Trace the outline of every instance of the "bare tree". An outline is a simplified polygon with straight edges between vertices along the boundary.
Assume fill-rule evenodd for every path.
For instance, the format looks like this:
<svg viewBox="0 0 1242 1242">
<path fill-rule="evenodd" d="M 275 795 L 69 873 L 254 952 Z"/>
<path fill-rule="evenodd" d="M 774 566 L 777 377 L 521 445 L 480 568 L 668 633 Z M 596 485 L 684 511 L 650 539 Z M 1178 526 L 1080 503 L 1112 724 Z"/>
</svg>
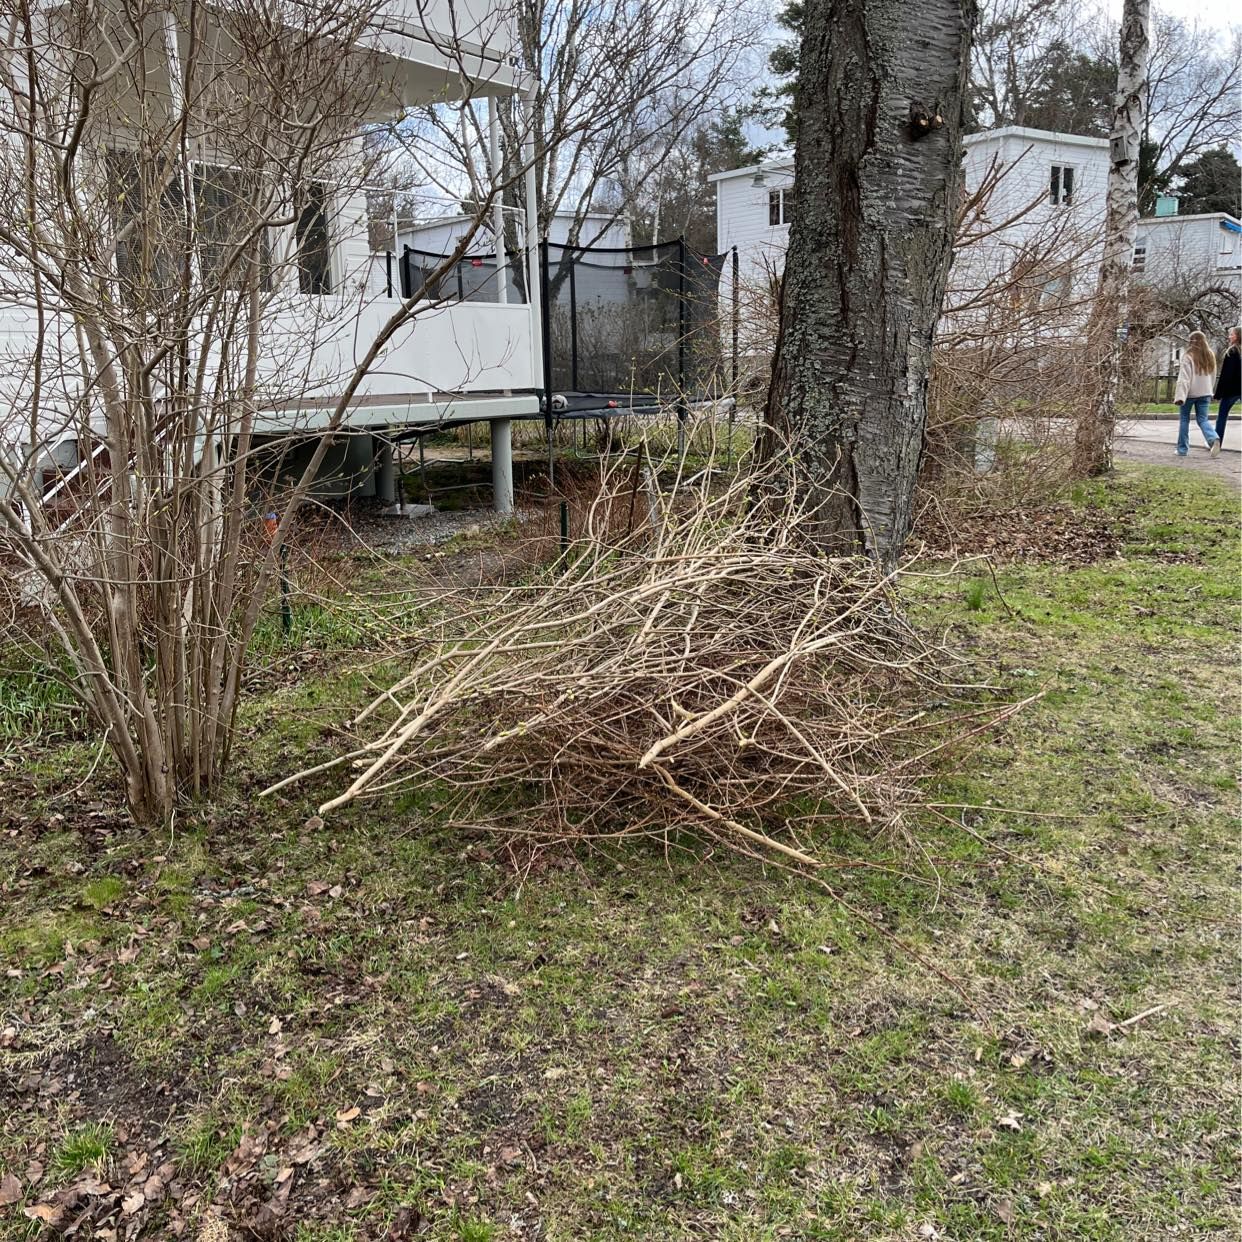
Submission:
<svg viewBox="0 0 1242 1242">
<path fill-rule="evenodd" d="M 329 233 L 352 229 L 366 242 L 365 192 L 373 157 L 361 135 L 364 121 L 396 108 L 399 65 L 375 50 L 375 11 L 365 3 L 288 4 L 243 0 L 222 9 L 192 1 L 177 14 L 155 0 L 105 8 L 80 0 L 54 7 L 2 0 L 3 25 L 9 40 L 0 63 L 0 313 L 9 332 L 0 372 L 0 552 L 20 634 L 51 645 L 119 765 L 134 816 L 148 822 L 169 817 L 181 799 L 213 788 L 228 762 L 250 644 L 277 568 L 278 550 L 365 377 L 416 312 L 413 301 L 374 299 L 372 270 L 346 271 L 330 262 Z M 318 433 L 293 485 L 274 498 L 256 448 L 261 427 Z M 265 534 L 264 515 L 271 507 L 280 514 Z"/>
<path fill-rule="evenodd" d="M 790 441 L 810 487 L 824 501 L 818 510 L 818 535 L 825 548 L 866 551 L 887 566 L 894 562 L 910 530 L 913 493 L 922 444 L 933 339 L 942 306 L 962 185 L 961 163 L 972 6 L 953 0 L 938 0 L 922 10 L 917 27 L 897 0 L 821 0 L 806 7 L 796 102 L 799 121 L 795 166 L 798 200 L 785 267 L 780 327 L 767 406 L 769 454 Z"/>
<path fill-rule="evenodd" d="M 533 76 L 532 109 L 539 230 L 546 235 L 555 216 L 567 216 L 569 244 L 592 244 L 609 221 L 587 223 L 588 212 L 601 208 L 614 220 L 633 209 L 636 192 L 661 169 L 690 132 L 749 85 L 741 70 L 762 28 L 763 15 L 753 3 L 700 5 L 691 0 L 585 3 L 581 0 L 516 0 L 521 57 Z M 412 126 L 420 141 L 410 152 L 428 182 L 472 199 L 488 181 L 487 116 L 478 106 L 447 104 L 420 109 Z M 509 203 L 525 208 L 525 182 L 513 174 L 525 134 L 513 111 L 501 104 Z"/>
<path fill-rule="evenodd" d="M 1152 14 L 1148 63 L 1148 105 L 1142 123 L 1142 167 L 1140 175 L 1140 204 L 1144 211 L 1151 209 L 1156 193 L 1169 185 L 1189 163 L 1208 150 L 1237 140 L 1242 113 L 1242 27 L 1219 32 L 1157 10 Z"/>
<path fill-rule="evenodd" d="M 1138 190 L 1140 143 L 1148 97 L 1147 71 L 1149 11 L 1148 0 L 1126 0 L 1122 14 L 1117 95 L 1111 139 L 1103 254 L 1095 307 L 1089 329 L 1089 345 L 1100 367 L 1092 403 L 1081 415 L 1076 428 L 1074 467 L 1087 476 L 1100 474 L 1111 467 L 1111 445 L 1121 371 L 1121 331 L 1126 322 L 1138 216 Z"/>
</svg>

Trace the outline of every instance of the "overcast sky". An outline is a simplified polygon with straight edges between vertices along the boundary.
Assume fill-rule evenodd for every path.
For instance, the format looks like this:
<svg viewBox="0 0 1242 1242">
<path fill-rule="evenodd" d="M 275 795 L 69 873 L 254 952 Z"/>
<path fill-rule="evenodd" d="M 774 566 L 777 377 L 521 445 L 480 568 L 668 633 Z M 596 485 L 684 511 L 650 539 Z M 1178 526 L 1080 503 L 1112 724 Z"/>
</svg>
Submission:
<svg viewBox="0 0 1242 1242">
<path fill-rule="evenodd" d="M 1197 19 L 1204 25 L 1213 26 L 1223 31 L 1232 24 L 1241 24 L 1242 20 L 1236 0 L 1159 0 L 1155 7 L 1177 16 L 1192 24 Z M 1108 0 L 1108 11 L 1119 21 L 1122 8 L 1122 0 Z"/>
</svg>

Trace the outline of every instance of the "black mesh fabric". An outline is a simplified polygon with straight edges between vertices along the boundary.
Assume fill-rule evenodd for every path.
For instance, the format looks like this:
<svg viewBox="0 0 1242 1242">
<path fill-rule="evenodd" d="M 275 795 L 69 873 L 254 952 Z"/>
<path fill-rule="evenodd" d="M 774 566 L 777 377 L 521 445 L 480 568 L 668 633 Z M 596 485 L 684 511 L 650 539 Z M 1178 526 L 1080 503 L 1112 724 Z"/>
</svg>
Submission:
<svg viewBox="0 0 1242 1242">
<path fill-rule="evenodd" d="M 495 303 L 500 300 L 496 255 L 468 256 L 451 265 L 435 280 L 435 273 L 442 268 L 449 256 L 414 249 L 407 246 L 403 248 L 398 266 L 402 297 L 424 296 L 434 300 L 456 300 Z M 521 252 L 507 255 L 507 303 L 522 304 L 527 302 Z"/>
<path fill-rule="evenodd" d="M 693 401 L 719 390 L 723 358 L 720 326 L 719 283 L 725 256 L 700 256 L 678 242 L 617 249 L 547 245 L 546 252 L 553 388 L 557 391 L 654 394 L 673 400 L 680 396 Z"/>
</svg>

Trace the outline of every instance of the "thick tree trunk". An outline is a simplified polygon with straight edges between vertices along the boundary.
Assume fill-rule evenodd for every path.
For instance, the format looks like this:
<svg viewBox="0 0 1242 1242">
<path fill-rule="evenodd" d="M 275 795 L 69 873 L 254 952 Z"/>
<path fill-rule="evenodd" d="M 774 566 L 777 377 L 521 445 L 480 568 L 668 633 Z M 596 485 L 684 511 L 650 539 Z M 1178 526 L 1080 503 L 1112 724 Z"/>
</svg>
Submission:
<svg viewBox="0 0 1242 1242">
<path fill-rule="evenodd" d="M 973 5 L 969 0 L 930 0 L 915 12 L 899 0 L 808 0 L 797 86 L 796 206 L 784 276 L 780 328 L 767 411 L 766 453 L 775 457 L 790 451 L 811 497 L 819 502 L 817 538 L 830 551 L 865 551 L 886 565 L 893 563 L 910 531 L 913 493 L 922 447 L 932 346 L 950 264 L 955 216 L 962 185 L 962 134 Z"/>
<path fill-rule="evenodd" d="M 1097 298 L 1088 330 L 1092 356 L 1098 360 L 1097 383 L 1089 406 L 1079 418 L 1075 434 L 1074 467 L 1079 474 L 1097 475 L 1109 470 L 1121 364 L 1120 334 L 1126 323 L 1138 217 L 1138 185 L 1140 148 L 1148 99 L 1149 0 L 1125 0 L 1121 27 L 1118 84 L 1111 136 L 1104 247 Z"/>
</svg>

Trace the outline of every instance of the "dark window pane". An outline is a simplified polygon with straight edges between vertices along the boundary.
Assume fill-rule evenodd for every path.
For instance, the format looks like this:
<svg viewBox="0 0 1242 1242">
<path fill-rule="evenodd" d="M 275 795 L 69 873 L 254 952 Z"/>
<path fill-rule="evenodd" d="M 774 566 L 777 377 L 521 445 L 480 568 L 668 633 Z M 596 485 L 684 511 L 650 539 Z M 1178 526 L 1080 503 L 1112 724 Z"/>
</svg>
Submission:
<svg viewBox="0 0 1242 1242">
<path fill-rule="evenodd" d="M 122 296 L 130 306 L 153 310 L 173 296 L 181 280 L 185 251 L 185 223 L 179 174 L 172 162 L 143 158 L 131 151 L 111 150 L 107 154 L 108 187 L 116 236 L 116 268 Z"/>
<path fill-rule="evenodd" d="M 1050 196 L 1049 200 L 1052 205 L 1059 205 L 1060 201 L 1060 178 L 1061 170 L 1059 166 L 1053 165 L 1050 172 Z"/>
<path fill-rule="evenodd" d="M 325 187 L 320 183 L 312 183 L 304 190 L 304 204 L 299 214 L 296 231 L 300 291 L 304 293 L 327 294 L 331 292 L 330 255 L 330 242 L 327 217 L 327 197 Z"/>
<path fill-rule="evenodd" d="M 770 226 L 778 225 L 782 222 L 781 217 L 781 190 L 773 190 L 769 192 L 769 222 Z"/>
<path fill-rule="evenodd" d="M 1070 205 L 1072 201 L 1072 197 L 1074 186 L 1074 170 L 1070 167 L 1066 167 L 1062 169 L 1062 202 L 1066 205 Z"/>
<path fill-rule="evenodd" d="M 210 285 L 218 283 L 236 290 L 244 285 L 257 223 L 252 208 L 259 192 L 252 179 L 238 170 L 199 165 L 195 171 L 194 184 L 198 215 L 200 261 L 204 282 Z M 268 289 L 270 282 L 270 257 L 266 233 L 259 233 L 260 288 Z"/>
</svg>

